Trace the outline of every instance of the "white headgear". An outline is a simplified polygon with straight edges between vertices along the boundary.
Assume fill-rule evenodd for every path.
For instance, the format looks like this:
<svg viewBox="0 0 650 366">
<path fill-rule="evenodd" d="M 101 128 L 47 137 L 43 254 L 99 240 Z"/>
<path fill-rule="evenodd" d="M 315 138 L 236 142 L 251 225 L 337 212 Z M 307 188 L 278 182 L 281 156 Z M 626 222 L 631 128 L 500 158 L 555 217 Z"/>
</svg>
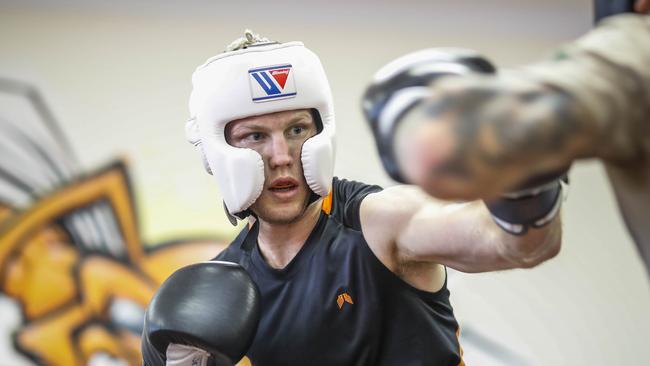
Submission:
<svg viewBox="0 0 650 366">
<path fill-rule="evenodd" d="M 234 215 L 244 212 L 253 204 L 262 192 L 265 178 L 263 158 L 253 149 L 232 147 L 225 141 L 225 125 L 231 121 L 247 117 L 283 111 L 301 109 L 315 109 L 321 117 L 322 129 L 318 134 L 306 140 L 302 147 L 301 158 L 305 179 L 312 191 L 319 196 L 326 196 L 331 188 L 333 171 L 335 123 L 332 99 L 329 84 L 319 58 L 300 42 L 259 44 L 235 51 L 225 52 L 213 57 L 197 68 L 192 77 L 193 88 L 189 103 L 191 117 L 186 126 L 187 139 L 202 151 L 206 170 L 214 175 L 220 187 L 228 213 Z"/>
</svg>

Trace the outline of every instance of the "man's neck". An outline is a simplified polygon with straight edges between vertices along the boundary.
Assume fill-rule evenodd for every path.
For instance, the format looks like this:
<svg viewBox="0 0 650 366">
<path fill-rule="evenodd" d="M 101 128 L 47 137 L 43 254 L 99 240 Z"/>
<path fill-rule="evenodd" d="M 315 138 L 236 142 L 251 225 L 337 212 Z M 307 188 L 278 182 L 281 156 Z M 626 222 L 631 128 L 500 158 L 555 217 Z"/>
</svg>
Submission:
<svg viewBox="0 0 650 366">
<path fill-rule="evenodd" d="M 308 207 L 303 215 L 297 220 L 288 224 L 274 224 L 259 220 L 258 245 L 261 253 L 268 264 L 272 267 L 278 269 L 284 268 L 297 254 L 303 246 L 316 224 L 320 215 L 321 205 L 319 200 Z"/>
</svg>

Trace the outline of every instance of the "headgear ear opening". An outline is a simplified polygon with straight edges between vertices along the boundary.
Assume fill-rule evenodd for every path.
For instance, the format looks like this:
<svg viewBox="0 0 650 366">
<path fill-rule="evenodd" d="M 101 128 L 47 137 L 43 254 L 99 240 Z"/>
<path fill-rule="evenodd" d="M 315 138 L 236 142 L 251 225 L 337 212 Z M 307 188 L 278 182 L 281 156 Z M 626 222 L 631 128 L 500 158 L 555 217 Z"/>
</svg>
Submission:
<svg viewBox="0 0 650 366">
<path fill-rule="evenodd" d="M 323 123 L 319 113 L 317 109 L 311 107 L 310 112 L 310 113 L 315 124 L 317 129 L 317 134 L 320 134 L 323 130 Z"/>
</svg>

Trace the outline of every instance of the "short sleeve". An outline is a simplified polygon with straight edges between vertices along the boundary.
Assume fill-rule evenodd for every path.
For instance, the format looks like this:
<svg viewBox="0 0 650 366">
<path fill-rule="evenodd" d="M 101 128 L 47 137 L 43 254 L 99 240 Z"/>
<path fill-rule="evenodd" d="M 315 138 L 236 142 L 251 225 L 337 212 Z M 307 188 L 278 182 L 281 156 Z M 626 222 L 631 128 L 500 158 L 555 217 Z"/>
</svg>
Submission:
<svg viewBox="0 0 650 366">
<path fill-rule="evenodd" d="M 335 177 L 333 181 L 332 196 L 332 207 L 330 216 L 343 225 L 358 231 L 362 230 L 361 229 L 360 217 L 359 212 L 361 203 L 365 197 L 369 194 L 381 191 L 382 187 L 375 185 L 370 185 L 354 181 L 350 181 L 343 179 L 339 179 Z"/>
</svg>

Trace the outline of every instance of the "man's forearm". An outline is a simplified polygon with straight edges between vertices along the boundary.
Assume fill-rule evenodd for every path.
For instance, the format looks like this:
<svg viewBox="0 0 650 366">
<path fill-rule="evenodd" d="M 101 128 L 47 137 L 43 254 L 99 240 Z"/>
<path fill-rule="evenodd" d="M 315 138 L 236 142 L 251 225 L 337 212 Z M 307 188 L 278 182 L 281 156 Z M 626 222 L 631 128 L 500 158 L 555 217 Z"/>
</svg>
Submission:
<svg viewBox="0 0 650 366">
<path fill-rule="evenodd" d="M 446 90 L 440 94 L 445 96 L 422 105 L 425 115 L 434 116 L 433 125 L 441 119 L 450 119 L 454 137 L 454 148 L 443 164 L 436 167 L 434 174 L 441 176 L 453 175 L 476 181 L 477 185 L 482 185 L 481 198 L 508 189 L 513 189 L 530 175 L 562 170 L 582 151 L 590 139 L 589 135 L 578 133 L 587 129 L 583 121 L 585 117 L 575 106 L 573 99 L 562 91 L 548 87 L 529 79 L 507 73 L 496 77 L 476 75 L 446 80 L 433 90 L 435 94 L 438 87 Z"/>
<path fill-rule="evenodd" d="M 473 74 L 439 80 L 432 87 L 431 98 L 425 100 L 404 117 L 405 121 L 426 121 L 403 133 L 410 136 L 404 150 L 413 150 L 401 161 L 412 181 L 436 197 L 468 199 L 486 198 L 514 188 L 531 176 L 567 168 L 574 159 L 598 157 L 610 160 L 628 160 L 638 156 L 641 143 L 650 133 L 650 124 L 647 120 L 650 108 L 650 16 L 625 15 L 611 19 L 584 37 L 563 48 L 556 58 L 523 68 L 501 72 L 496 75 Z"/>
<path fill-rule="evenodd" d="M 580 114 L 580 130 L 576 131 L 584 135 L 594 136 L 587 148 L 582 151 L 582 155 L 599 157 L 611 160 L 626 160 L 636 157 L 640 148 L 640 141 L 650 133 L 648 118 L 650 114 L 650 46 L 650 16 L 628 14 L 607 19 L 595 29 L 576 41 L 563 47 L 556 55 L 555 59 L 522 70 L 539 83 L 561 90 L 571 97 Z"/>
</svg>

